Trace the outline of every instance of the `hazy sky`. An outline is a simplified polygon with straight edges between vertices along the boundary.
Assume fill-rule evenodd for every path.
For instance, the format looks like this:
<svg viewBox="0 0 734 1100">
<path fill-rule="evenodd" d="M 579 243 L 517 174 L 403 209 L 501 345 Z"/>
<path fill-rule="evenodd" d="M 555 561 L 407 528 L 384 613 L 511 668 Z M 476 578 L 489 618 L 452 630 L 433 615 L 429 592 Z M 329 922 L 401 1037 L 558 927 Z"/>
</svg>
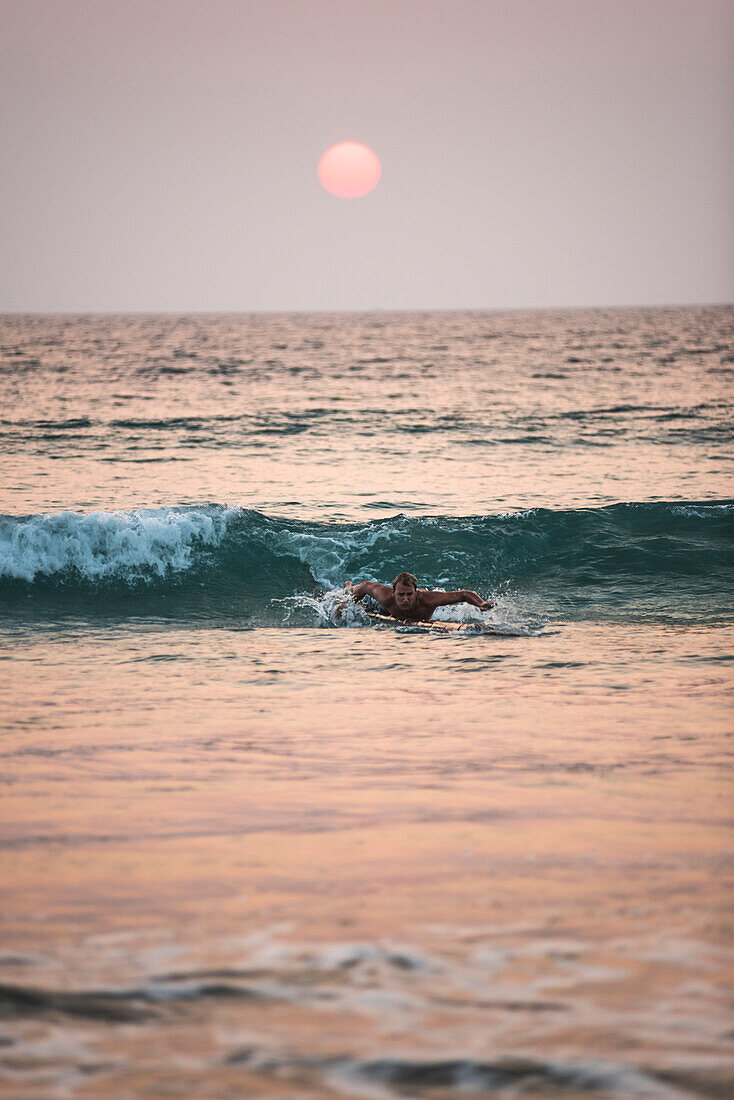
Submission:
<svg viewBox="0 0 734 1100">
<path fill-rule="evenodd" d="M 0 0 L 0 310 L 214 310 L 438 308 L 718 302 L 734 300 L 734 4 L 729 0 Z M 357 140 L 372 146 L 382 161 L 383 177 L 373 194 L 353 201 L 332 197 L 317 182 L 317 161 L 329 144 Z"/>
</svg>

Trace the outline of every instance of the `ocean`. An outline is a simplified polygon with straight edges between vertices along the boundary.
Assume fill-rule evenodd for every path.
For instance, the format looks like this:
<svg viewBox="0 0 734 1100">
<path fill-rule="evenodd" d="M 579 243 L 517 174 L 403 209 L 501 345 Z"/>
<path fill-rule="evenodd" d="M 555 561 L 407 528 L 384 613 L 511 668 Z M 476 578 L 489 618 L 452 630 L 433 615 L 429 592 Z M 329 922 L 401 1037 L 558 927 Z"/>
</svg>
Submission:
<svg viewBox="0 0 734 1100">
<path fill-rule="evenodd" d="M 734 306 L 550 311 L 217 315 L 6 315 L 0 318 L 0 781 L 0 1092 L 13 1098 L 252 1098 L 256 1100 L 455 1100 L 459 1097 L 729 1097 L 734 1091 L 732 855 L 732 621 L 734 617 Z M 376 625 L 353 603 L 337 614 L 345 580 L 390 582 L 405 569 L 425 588 L 472 589 L 498 603 L 486 613 L 464 604 L 440 608 L 434 617 L 466 624 L 458 633 Z"/>
</svg>

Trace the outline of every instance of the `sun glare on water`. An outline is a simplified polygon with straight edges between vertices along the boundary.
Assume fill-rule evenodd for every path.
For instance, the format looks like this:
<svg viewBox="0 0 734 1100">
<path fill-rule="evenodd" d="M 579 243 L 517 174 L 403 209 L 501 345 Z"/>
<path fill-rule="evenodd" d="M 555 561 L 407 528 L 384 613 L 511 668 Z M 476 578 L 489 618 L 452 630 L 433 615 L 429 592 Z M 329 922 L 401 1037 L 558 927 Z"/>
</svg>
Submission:
<svg viewBox="0 0 734 1100">
<path fill-rule="evenodd" d="M 363 196 L 372 191 L 380 180 L 381 172 L 380 160 L 371 148 L 358 142 L 341 142 L 330 147 L 321 157 L 318 168 L 319 179 L 324 188 L 332 194 L 344 198 L 354 198 Z"/>
</svg>

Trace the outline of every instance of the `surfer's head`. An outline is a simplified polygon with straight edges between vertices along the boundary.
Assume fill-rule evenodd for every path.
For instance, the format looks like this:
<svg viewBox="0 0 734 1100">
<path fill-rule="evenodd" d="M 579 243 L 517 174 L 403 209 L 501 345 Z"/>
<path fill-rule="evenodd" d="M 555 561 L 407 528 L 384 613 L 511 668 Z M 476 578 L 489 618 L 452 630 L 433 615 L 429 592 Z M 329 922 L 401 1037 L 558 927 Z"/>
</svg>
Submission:
<svg viewBox="0 0 734 1100">
<path fill-rule="evenodd" d="M 417 600 L 417 580 L 415 576 L 407 572 L 401 572 L 395 579 L 392 586 L 396 602 L 400 610 L 407 611 L 413 608 Z"/>
</svg>

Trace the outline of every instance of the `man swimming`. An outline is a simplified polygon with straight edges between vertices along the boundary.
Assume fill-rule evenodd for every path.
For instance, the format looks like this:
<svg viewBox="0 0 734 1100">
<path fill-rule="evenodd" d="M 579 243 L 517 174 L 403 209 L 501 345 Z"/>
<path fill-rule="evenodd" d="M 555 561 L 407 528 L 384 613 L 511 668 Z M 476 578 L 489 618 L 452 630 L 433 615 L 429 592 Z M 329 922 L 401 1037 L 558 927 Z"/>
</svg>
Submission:
<svg viewBox="0 0 734 1100">
<path fill-rule="evenodd" d="M 429 621 L 436 607 L 467 603 L 487 611 L 496 605 L 494 600 L 484 600 L 475 592 L 467 590 L 449 591 L 431 591 L 418 587 L 416 577 L 409 572 L 400 572 L 391 586 L 368 581 L 363 581 L 355 585 L 348 581 L 345 585 L 345 593 L 356 601 L 368 596 L 377 602 L 386 614 L 399 619 L 419 621 Z"/>
</svg>

